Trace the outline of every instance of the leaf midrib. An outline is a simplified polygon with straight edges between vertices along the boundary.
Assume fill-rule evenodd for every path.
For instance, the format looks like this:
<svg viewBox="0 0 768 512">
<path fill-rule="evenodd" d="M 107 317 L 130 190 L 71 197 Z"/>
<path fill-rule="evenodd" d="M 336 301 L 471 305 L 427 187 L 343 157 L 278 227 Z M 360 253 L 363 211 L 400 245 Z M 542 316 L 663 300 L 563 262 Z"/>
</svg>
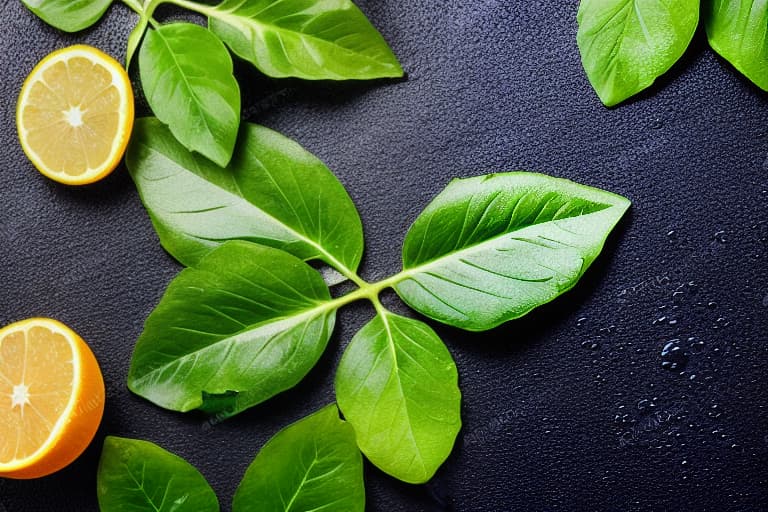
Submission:
<svg viewBox="0 0 768 512">
<path fill-rule="evenodd" d="M 261 327 L 284 323 L 294 323 L 297 325 L 306 320 L 309 321 L 317 317 L 327 310 L 331 309 L 332 302 L 323 302 L 312 308 L 304 310 L 297 315 L 285 316 L 252 325 L 233 334 L 224 337 L 194 351 L 186 353 L 181 356 L 174 359 L 143 374 L 133 382 L 140 384 L 151 377 L 166 370 L 184 360 L 204 354 L 210 350 L 218 348 L 227 343 L 234 344 L 238 342 L 237 338 L 254 331 L 258 331 Z M 276 332 L 282 333 L 291 328 L 290 327 Z M 231 346 L 227 351 L 231 353 Z"/>
<path fill-rule="evenodd" d="M 278 219 L 273 215 L 252 202 L 243 195 L 239 195 L 217 184 L 205 179 L 199 175 L 187 169 L 165 153 L 155 148 L 139 139 L 138 143 L 151 152 L 158 155 L 177 168 L 192 175 L 197 179 L 210 184 L 225 193 L 245 203 L 260 212 L 274 223 L 280 226 L 298 241 L 308 245 L 317 251 L 319 257 L 334 267 L 347 277 L 355 273 L 330 253 L 318 242 L 297 231 L 297 230 L 284 222 Z M 235 185 L 239 191 L 241 191 L 239 183 L 235 181 Z"/>
<path fill-rule="evenodd" d="M 187 76 L 177 58 L 175 53 L 166 38 L 162 33 L 161 28 L 154 31 L 160 38 L 163 44 L 170 56 L 179 75 L 181 75 L 183 83 L 188 92 L 188 96 L 195 100 L 192 102 L 199 116 L 202 120 L 205 126 L 206 131 L 209 135 L 213 133 L 206 113 L 202 107 L 201 102 L 197 94 L 187 78 Z M 214 137 L 212 138 L 214 143 L 218 146 Z"/>
<path fill-rule="evenodd" d="M 229 25 L 237 28 L 242 32 L 248 32 L 249 27 L 260 34 L 267 30 L 291 36 L 298 36 L 302 38 L 311 40 L 320 46 L 329 46 L 336 50 L 341 50 L 349 55 L 367 60 L 372 64 L 395 68 L 391 63 L 383 62 L 367 54 L 358 52 L 349 48 L 321 38 L 314 35 L 292 30 L 262 21 L 252 17 L 241 16 L 234 14 L 237 7 L 233 10 L 224 11 L 218 10 L 215 8 L 202 8 L 198 10 L 211 18 L 215 18 Z"/>
<path fill-rule="evenodd" d="M 420 263 L 414 267 L 404 268 L 402 272 L 392 278 L 396 278 L 395 283 L 405 280 L 416 274 L 425 272 L 430 268 L 434 266 L 439 266 L 442 261 L 458 257 L 462 254 L 476 249 L 484 245 L 491 245 L 499 240 L 515 233 L 532 227 L 551 223 L 560 229 L 567 231 L 556 223 L 559 221 L 569 220 L 575 218 L 586 217 L 600 213 L 612 208 L 616 208 L 620 205 L 600 203 L 601 208 L 586 214 L 569 216 L 558 219 L 552 219 L 541 222 L 534 222 L 530 224 L 510 230 L 506 230 L 491 238 L 485 239 L 477 243 L 463 246 L 459 248 L 430 260 Z"/>
</svg>

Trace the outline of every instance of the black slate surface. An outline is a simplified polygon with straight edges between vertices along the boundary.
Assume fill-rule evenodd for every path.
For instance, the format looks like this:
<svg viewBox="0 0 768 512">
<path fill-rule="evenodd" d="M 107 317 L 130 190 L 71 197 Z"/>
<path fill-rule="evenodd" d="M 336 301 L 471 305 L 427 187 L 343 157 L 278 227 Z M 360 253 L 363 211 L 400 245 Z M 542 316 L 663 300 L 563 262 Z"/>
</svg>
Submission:
<svg viewBox="0 0 768 512">
<path fill-rule="evenodd" d="M 237 66 L 244 94 L 244 117 L 290 135 L 325 161 L 345 184 L 360 210 L 368 238 L 363 277 L 376 280 L 398 271 L 400 246 L 409 223 L 450 178 L 522 168 L 564 177 L 627 195 L 635 204 L 577 288 L 525 318 L 481 335 L 432 324 L 448 345 L 459 367 L 464 427 L 452 455 L 428 486 L 399 484 L 369 465 L 366 469 L 368 511 L 706 511 L 755 511 L 768 509 L 767 326 L 768 98 L 710 50 L 700 30 L 682 61 L 651 90 L 617 109 L 603 108 L 583 75 L 575 42 L 577 1 L 427 1 L 357 0 L 397 53 L 408 75 L 407 80 L 341 84 L 267 80 L 245 65 Z M 104 370 L 108 394 L 104 420 L 96 440 L 80 460 L 54 476 L 32 481 L 0 480 L 0 512 L 96 511 L 95 476 L 101 441 L 108 434 L 149 439 L 189 460 L 210 480 L 226 512 L 240 477 L 260 446 L 280 428 L 333 400 L 332 380 L 342 349 L 373 312 L 362 302 L 342 310 L 329 348 L 318 366 L 297 388 L 224 423 L 213 425 L 201 415 L 166 412 L 127 392 L 125 379 L 132 348 L 145 318 L 180 267 L 162 250 L 124 167 L 93 187 L 69 188 L 46 180 L 29 165 L 17 143 L 14 119 L 15 100 L 26 73 L 49 51 L 78 42 L 93 44 L 121 59 L 134 16 L 118 3 L 95 28 L 70 36 L 49 28 L 14 0 L 2 4 L 2 108 L 0 112 L 0 325 L 34 315 L 53 316 L 72 326 L 91 344 Z M 673 339 L 684 349 L 684 371 L 663 368 L 662 348 Z M 384 298 L 398 312 L 408 310 L 390 294 Z"/>
</svg>

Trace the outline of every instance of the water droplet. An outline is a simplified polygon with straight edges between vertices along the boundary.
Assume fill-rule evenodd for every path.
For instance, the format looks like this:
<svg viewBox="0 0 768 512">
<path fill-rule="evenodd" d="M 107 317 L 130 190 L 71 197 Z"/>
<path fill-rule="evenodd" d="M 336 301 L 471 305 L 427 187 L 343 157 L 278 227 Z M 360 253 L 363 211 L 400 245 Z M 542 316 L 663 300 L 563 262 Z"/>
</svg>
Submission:
<svg viewBox="0 0 768 512">
<path fill-rule="evenodd" d="M 684 292 L 678 290 L 678 291 L 673 292 L 672 297 L 673 301 L 677 303 L 679 303 L 683 301 L 685 295 Z"/>
<path fill-rule="evenodd" d="M 581 327 L 586 323 L 587 319 L 586 317 L 580 317 L 577 321 L 577 327 Z"/>
<path fill-rule="evenodd" d="M 713 237 L 717 242 L 722 243 L 726 243 L 727 240 L 725 236 L 725 231 L 721 230 L 715 233 Z"/>
<path fill-rule="evenodd" d="M 661 317 L 653 321 L 653 325 L 657 325 L 663 323 L 667 321 L 667 317 L 665 316 L 661 316 Z"/>
<path fill-rule="evenodd" d="M 713 309 L 717 307 L 717 303 L 713 301 L 711 301 L 707 303 L 707 307 L 711 309 Z"/>
<path fill-rule="evenodd" d="M 681 340 L 677 339 L 673 339 L 666 343 L 661 352 L 662 362 L 662 367 L 671 371 L 680 371 L 684 370 L 688 362 L 689 357 L 688 356 L 679 344 Z"/>
<path fill-rule="evenodd" d="M 667 237 L 673 240 L 677 238 L 677 234 L 675 230 L 671 230 L 667 233 Z"/>
<path fill-rule="evenodd" d="M 676 319 L 672 319 L 668 321 L 668 323 L 671 327 L 672 326 L 676 325 L 678 322 Z"/>
<path fill-rule="evenodd" d="M 588 340 L 581 343 L 581 346 L 584 348 L 595 351 L 599 349 L 600 347 L 599 343 L 597 341 L 589 340 Z"/>
</svg>

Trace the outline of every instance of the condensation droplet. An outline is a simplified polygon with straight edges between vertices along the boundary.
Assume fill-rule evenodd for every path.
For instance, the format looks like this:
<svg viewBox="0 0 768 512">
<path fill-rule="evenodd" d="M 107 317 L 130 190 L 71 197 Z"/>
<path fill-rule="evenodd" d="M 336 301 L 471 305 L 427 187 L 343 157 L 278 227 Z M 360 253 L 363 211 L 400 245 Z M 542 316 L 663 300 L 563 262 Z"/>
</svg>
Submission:
<svg viewBox="0 0 768 512">
<path fill-rule="evenodd" d="M 661 353 L 662 361 L 662 368 L 672 371 L 681 371 L 685 369 L 689 358 L 681 346 L 679 345 L 680 341 L 679 339 L 674 339 L 667 342 L 662 349 Z"/>
</svg>

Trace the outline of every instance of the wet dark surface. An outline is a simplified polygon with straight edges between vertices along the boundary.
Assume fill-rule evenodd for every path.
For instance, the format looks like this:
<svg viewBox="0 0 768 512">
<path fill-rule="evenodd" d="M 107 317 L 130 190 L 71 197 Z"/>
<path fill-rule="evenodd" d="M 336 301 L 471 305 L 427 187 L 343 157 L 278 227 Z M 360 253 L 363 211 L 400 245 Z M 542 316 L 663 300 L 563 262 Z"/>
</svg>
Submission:
<svg viewBox="0 0 768 512">
<path fill-rule="evenodd" d="M 266 80 L 245 65 L 238 65 L 245 117 L 290 135 L 325 161 L 347 187 L 360 210 L 368 238 L 363 277 L 379 279 L 398 271 L 400 246 L 409 223 L 450 178 L 523 168 L 568 178 L 626 195 L 634 206 L 607 243 L 605 251 L 574 290 L 524 318 L 481 335 L 432 324 L 445 341 L 459 366 L 464 426 L 453 453 L 430 484 L 418 487 L 399 483 L 370 466 L 366 469 L 368 511 L 690 511 L 755 511 L 768 509 L 768 392 L 764 373 L 768 359 L 768 98 L 708 49 L 700 31 L 682 61 L 650 91 L 615 110 L 602 107 L 582 72 L 575 43 L 577 2 L 476 0 L 443 2 L 371 0 L 358 3 L 387 38 L 408 73 L 407 80 L 344 84 Z M 131 352 L 144 320 L 179 267 L 162 249 L 124 167 L 101 183 L 84 188 L 66 188 L 41 177 L 26 160 L 17 142 L 14 121 L 15 100 L 25 75 L 47 52 L 79 41 L 96 45 L 121 59 L 134 17 L 123 5 L 114 5 L 100 24 L 83 33 L 68 36 L 45 26 L 15 0 L 2 5 L 2 108 L 0 112 L 0 324 L 39 314 L 61 319 L 89 341 L 103 367 L 109 396 L 98 439 L 75 464 L 55 475 L 35 481 L 0 480 L 0 512 L 96 511 L 95 476 L 101 442 L 106 434 L 148 439 L 188 459 L 210 480 L 226 511 L 242 473 L 265 441 L 281 428 L 333 400 L 332 379 L 342 349 L 373 313 L 366 303 L 342 310 L 335 335 L 319 365 L 297 388 L 224 423 L 212 425 L 202 415 L 166 412 L 129 393 L 124 384 Z M 395 311 L 408 311 L 392 296 L 384 297 Z"/>
</svg>

